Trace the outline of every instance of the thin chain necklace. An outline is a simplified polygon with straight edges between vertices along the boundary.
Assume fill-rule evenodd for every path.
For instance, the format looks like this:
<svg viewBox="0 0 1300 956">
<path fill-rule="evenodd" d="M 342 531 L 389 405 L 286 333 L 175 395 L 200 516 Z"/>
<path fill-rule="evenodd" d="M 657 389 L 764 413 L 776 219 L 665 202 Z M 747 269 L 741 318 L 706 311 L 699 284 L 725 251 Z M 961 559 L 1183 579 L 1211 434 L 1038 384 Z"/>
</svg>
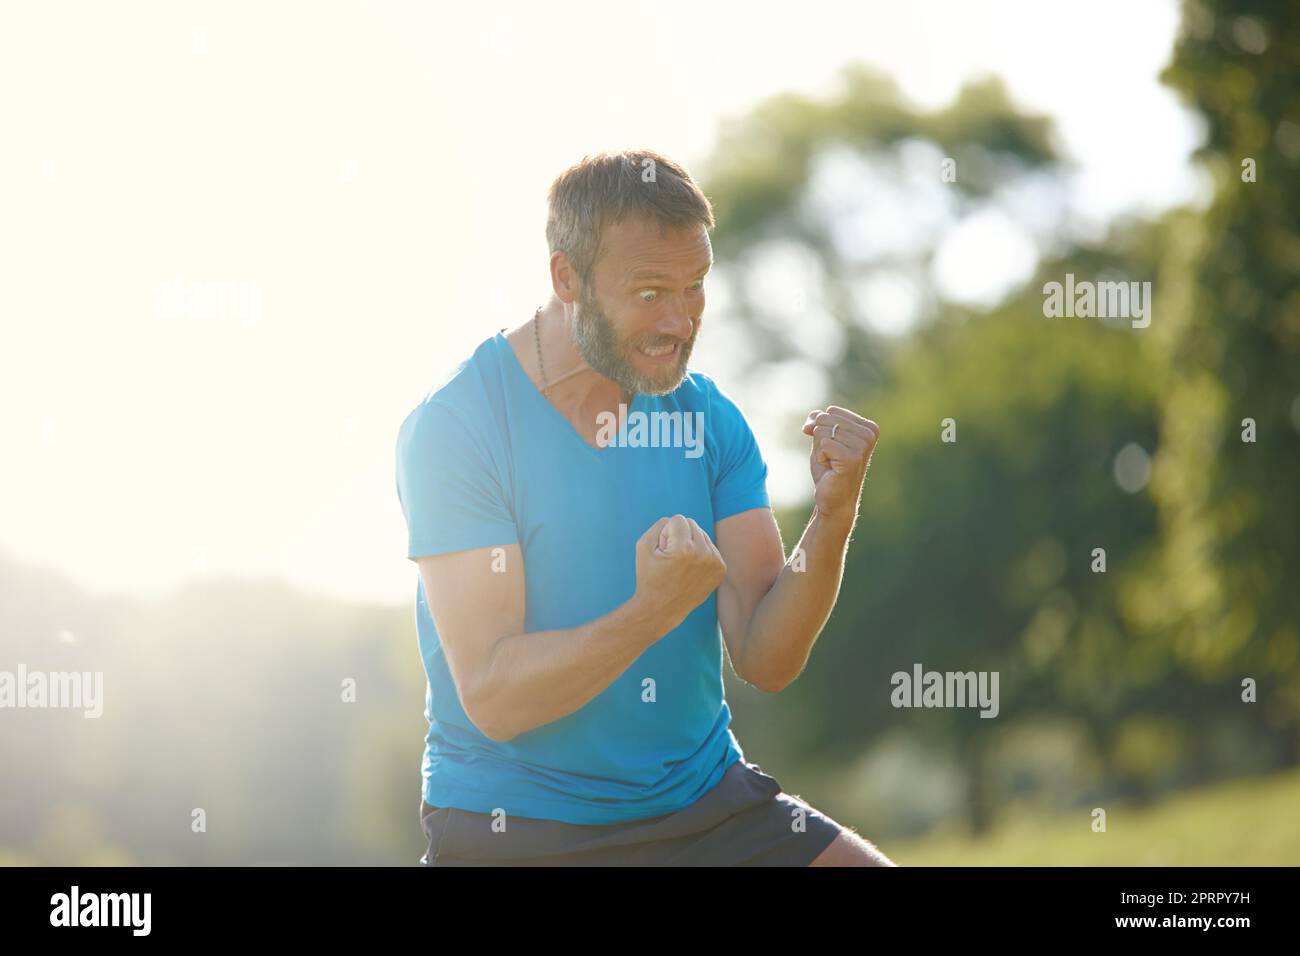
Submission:
<svg viewBox="0 0 1300 956">
<path fill-rule="evenodd" d="M 534 316 L 533 324 L 534 326 L 539 368 L 543 381 L 543 388 L 542 390 L 544 397 L 547 393 L 549 386 L 543 363 L 539 329 L 540 314 L 543 306 L 539 306 Z"/>
</svg>

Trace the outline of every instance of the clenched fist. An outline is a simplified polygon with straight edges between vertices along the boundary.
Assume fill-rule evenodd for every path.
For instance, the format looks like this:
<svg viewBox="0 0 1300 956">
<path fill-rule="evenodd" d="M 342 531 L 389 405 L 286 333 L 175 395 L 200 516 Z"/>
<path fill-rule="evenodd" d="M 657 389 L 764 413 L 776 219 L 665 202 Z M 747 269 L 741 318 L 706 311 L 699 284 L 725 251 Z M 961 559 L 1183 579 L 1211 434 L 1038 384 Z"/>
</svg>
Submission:
<svg viewBox="0 0 1300 956">
<path fill-rule="evenodd" d="M 856 519 L 862 488 L 873 451 L 879 438 L 880 428 L 877 423 L 840 406 L 830 405 L 826 410 L 816 409 L 810 412 L 803 426 L 803 433 L 813 438 L 810 454 L 810 470 L 815 489 L 816 510 L 824 518 L 851 526 Z"/>
<path fill-rule="evenodd" d="M 659 519 L 636 543 L 636 599 L 644 604 L 667 631 L 676 627 L 721 584 L 726 574 L 726 565 L 712 540 L 694 520 L 679 514 Z"/>
</svg>

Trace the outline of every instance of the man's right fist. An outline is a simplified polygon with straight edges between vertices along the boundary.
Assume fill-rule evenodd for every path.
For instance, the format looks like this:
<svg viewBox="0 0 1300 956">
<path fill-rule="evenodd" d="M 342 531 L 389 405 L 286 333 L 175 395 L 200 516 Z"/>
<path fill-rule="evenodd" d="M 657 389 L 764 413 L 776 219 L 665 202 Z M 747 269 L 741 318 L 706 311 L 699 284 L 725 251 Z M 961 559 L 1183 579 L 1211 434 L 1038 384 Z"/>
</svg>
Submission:
<svg viewBox="0 0 1300 956">
<path fill-rule="evenodd" d="M 665 633 L 675 628 L 721 584 L 726 574 L 726 565 L 712 540 L 694 520 L 679 514 L 659 519 L 638 541 L 636 547 L 637 598 L 665 625 Z"/>
</svg>

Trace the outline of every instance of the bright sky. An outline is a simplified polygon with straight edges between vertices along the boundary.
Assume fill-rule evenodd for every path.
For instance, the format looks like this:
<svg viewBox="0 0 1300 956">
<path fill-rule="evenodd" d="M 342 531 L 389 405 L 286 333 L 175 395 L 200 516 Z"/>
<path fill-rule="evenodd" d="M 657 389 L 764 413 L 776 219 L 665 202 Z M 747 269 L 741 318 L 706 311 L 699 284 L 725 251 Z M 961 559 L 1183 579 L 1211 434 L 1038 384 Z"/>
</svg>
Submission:
<svg viewBox="0 0 1300 956">
<path fill-rule="evenodd" d="M 828 92 L 841 65 L 856 58 L 886 68 L 919 104 L 942 105 L 966 78 L 998 71 L 1020 103 L 1056 117 L 1065 151 L 1079 164 L 1072 203 L 1079 222 L 1096 224 L 1121 211 L 1154 209 L 1198 195 L 1188 159 L 1199 129 L 1157 79 L 1177 29 L 1173 1 L 1089 3 L 698 3 L 578 4 L 263 3 L 8 4 L 0 19 L 0 323 L 1 551 L 9 558 L 58 569 L 93 591 L 159 594 L 191 574 L 273 574 L 335 596 L 409 601 L 416 581 L 393 479 L 396 428 L 439 374 L 499 328 L 525 319 L 546 296 L 545 191 L 554 174 L 589 151 L 646 145 L 698 167 L 709 153 L 719 122 L 780 91 Z M 955 236 L 942 280 L 954 289 L 1006 268 L 1017 237 L 991 242 Z M 755 422 L 778 503 L 806 496 L 807 462 Z M 693 364 L 714 374 L 757 416 L 708 335 L 709 311 Z M 781 387 L 807 409 L 831 401 L 786 374 Z"/>
</svg>

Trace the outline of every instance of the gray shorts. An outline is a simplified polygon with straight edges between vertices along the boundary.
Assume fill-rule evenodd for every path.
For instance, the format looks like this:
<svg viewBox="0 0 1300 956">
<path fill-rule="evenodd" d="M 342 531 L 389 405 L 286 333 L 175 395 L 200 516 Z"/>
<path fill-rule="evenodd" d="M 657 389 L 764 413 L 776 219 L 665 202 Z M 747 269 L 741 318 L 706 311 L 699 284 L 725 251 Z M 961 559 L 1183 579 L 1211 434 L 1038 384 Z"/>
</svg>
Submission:
<svg viewBox="0 0 1300 956">
<path fill-rule="evenodd" d="M 797 797 L 784 792 L 777 780 L 741 759 L 729 767 L 718 784 L 695 803 L 669 814 L 609 825 L 585 825 L 516 816 L 505 818 L 505 829 L 492 830 L 493 815 L 452 808 L 435 808 L 421 800 L 421 824 L 429 845 L 420 865 L 446 866 L 807 866 L 843 832 L 841 826 Z"/>
</svg>

